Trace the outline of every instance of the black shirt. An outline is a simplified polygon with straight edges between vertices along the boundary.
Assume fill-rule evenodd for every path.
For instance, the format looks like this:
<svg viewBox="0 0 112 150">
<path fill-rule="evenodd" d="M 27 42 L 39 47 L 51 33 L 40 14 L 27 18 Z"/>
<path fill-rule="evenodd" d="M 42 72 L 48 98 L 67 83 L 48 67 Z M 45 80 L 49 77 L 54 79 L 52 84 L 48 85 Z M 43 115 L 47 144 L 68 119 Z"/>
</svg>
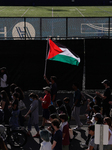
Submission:
<svg viewBox="0 0 112 150">
<path fill-rule="evenodd" d="M 62 134 L 61 130 L 57 130 L 59 131 L 56 131 L 54 135 L 53 140 L 57 142 L 56 145 L 53 150 L 62 150 Z"/>
<path fill-rule="evenodd" d="M 55 95 L 55 97 L 54 101 L 56 101 L 57 89 L 57 84 L 55 83 L 50 85 L 51 93 L 51 101 L 53 99 L 53 95 Z"/>
<path fill-rule="evenodd" d="M 12 109 L 13 111 L 17 111 L 18 109 L 18 101 L 19 100 L 15 99 L 12 104 Z M 14 107 L 13 109 L 14 105 L 16 105 L 16 106 L 15 110 Z"/>
<path fill-rule="evenodd" d="M 81 104 L 81 93 L 79 89 L 77 89 L 74 94 L 74 103 L 75 103 L 77 99 L 78 101 L 76 105 L 76 107 L 80 107 L 81 106 L 80 102 Z"/>
<path fill-rule="evenodd" d="M 109 106 L 109 101 L 111 101 L 111 93 L 110 88 L 106 88 L 108 89 L 105 89 L 104 94 L 104 96 L 107 98 L 103 100 L 103 106 L 105 107 L 109 107 L 110 105 Z"/>
</svg>

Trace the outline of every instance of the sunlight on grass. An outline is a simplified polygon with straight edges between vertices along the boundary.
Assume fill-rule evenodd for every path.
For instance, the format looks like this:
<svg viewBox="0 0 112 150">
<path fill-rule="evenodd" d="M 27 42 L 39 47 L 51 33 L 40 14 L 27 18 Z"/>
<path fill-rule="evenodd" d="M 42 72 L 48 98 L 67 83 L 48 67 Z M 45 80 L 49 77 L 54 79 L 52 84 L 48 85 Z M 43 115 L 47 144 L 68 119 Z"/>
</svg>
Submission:
<svg viewBox="0 0 112 150">
<path fill-rule="evenodd" d="M 56 17 L 111 17 L 112 15 L 112 6 L 76 6 L 67 6 L 69 7 L 63 6 L 64 7 L 60 6 L 34 6 L 36 7 L 30 6 L 0 6 L 0 17 L 53 17 L 51 16 Z M 53 13 L 52 11 L 53 9 Z"/>
</svg>

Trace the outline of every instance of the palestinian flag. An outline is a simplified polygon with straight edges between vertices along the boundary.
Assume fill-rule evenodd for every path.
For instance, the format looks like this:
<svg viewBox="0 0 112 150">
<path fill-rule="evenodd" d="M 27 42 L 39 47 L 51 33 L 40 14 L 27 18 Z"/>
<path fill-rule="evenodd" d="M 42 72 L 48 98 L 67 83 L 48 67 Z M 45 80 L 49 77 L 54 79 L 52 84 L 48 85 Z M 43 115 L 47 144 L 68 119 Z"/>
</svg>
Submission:
<svg viewBox="0 0 112 150">
<path fill-rule="evenodd" d="M 60 43 L 54 43 L 50 38 L 49 41 L 49 46 L 50 46 L 48 55 L 47 59 L 49 60 L 58 61 L 65 63 L 67 63 L 73 65 L 77 65 L 78 66 L 80 62 L 80 60 L 79 56 L 78 56 L 72 52 L 67 48 L 65 46 L 58 44 Z"/>
</svg>

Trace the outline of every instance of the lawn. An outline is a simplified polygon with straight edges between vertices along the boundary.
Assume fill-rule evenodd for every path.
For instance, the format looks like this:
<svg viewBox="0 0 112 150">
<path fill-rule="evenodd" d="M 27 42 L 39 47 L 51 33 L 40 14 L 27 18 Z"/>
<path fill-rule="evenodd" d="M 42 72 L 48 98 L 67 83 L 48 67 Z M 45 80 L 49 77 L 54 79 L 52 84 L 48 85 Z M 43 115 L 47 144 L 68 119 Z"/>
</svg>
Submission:
<svg viewBox="0 0 112 150">
<path fill-rule="evenodd" d="M 112 6 L 67 6 L 69 7 L 63 6 L 31 6 L 0 6 L 0 17 L 112 17 Z"/>
</svg>

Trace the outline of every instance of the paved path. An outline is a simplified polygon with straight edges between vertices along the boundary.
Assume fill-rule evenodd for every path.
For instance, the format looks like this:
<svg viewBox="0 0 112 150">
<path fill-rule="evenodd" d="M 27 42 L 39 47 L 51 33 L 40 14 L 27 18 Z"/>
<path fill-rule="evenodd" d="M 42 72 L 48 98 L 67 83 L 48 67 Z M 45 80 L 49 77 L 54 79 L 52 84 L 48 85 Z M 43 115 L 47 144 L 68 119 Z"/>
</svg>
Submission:
<svg viewBox="0 0 112 150">
<path fill-rule="evenodd" d="M 87 130 L 88 126 L 84 123 L 86 123 L 86 120 L 84 116 L 86 108 L 86 106 L 88 104 L 83 105 L 81 108 L 80 117 L 81 121 L 84 125 L 81 129 L 80 131 L 76 131 L 76 135 L 74 139 L 71 142 L 70 146 L 70 150 L 85 150 L 85 148 L 81 147 L 81 143 L 84 143 L 86 139 L 88 133 L 87 133 L 88 131 Z M 10 150 L 39 150 L 40 146 L 40 144 L 41 140 L 38 138 L 33 138 L 31 135 L 30 137 L 28 137 L 27 142 L 24 146 L 24 147 L 18 148 L 14 148 L 12 147 L 8 149 Z M 29 98 L 28 97 L 28 93 L 25 97 L 25 101 L 27 108 L 28 109 L 24 111 L 23 110 L 23 115 L 26 114 L 27 111 L 28 111 L 30 104 Z M 68 98 L 73 99 L 73 94 L 69 93 L 71 94 L 67 94 L 63 93 L 65 94 L 61 93 L 63 94 L 58 94 L 58 97 L 62 99 L 65 97 L 70 97 Z M 75 120 L 72 120 L 70 123 L 71 128 L 73 128 L 77 125 L 75 125 Z M 41 117 L 42 112 L 41 105 L 39 105 L 39 114 Z M 33 136 L 34 134 L 35 136 L 36 132 L 34 128 L 33 127 L 31 132 Z M 41 119 L 39 122 L 39 125 L 41 125 Z M 70 105 L 72 106 L 72 100 Z M 40 94 L 39 96 L 41 96 Z M 47 129 L 47 126 L 46 127 Z"/>
<path fill-rule="evenodd" d="M 85 124 L 86 119 L 85 121 L 84 119 L 80 121 L 84 124 L 82 128 L 80 129 L 82 130 L 76 131 L 75 130 L 76 134 L 74 138 L 71 142 L 70 146 L 70 150 L 84 150 L 86 149 L 82 147 L 81 144 L 82 143 L 84 143 L 86 139 L 87 135 L 88 130 L 87 132 L 88 125 Z M 9 147 L 9 150 L 39 150 L 40 147 L 41 139 L 37 138 L 33 138 L 32 136 L 28 136 L 27 141 L 27 142 L 23 147 L 19 148 L 17 148 Z M 71 128 L 73 129 L 75 126 L 75 120 L 72 120 L 71 123 Z M 32 135 L 35 135 L 36 133 L 36 132 L 35 130 L 33 126 L 32 128 L 32 132 L 31 130 Z M 47 126 L 46 127 L 47 129 Z"/>
</svg>

